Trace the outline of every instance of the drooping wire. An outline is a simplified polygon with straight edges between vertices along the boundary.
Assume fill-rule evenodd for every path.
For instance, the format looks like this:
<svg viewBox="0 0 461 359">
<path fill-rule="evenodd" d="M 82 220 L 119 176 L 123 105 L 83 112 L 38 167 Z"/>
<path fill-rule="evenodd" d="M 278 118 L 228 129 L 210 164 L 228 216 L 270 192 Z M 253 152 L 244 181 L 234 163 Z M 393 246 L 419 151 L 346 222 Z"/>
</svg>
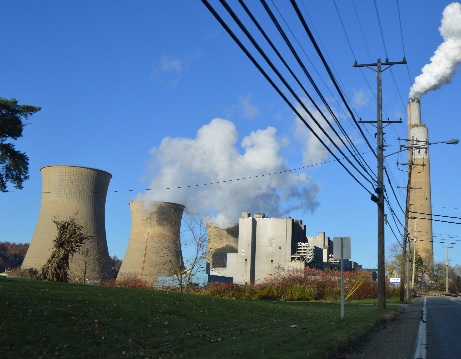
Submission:
<svg viewBox="0 0 461 359">
<path fill-rule="evenodd" d="M 322 43 L 320 33 L 315 29 L 315 24 L 310 17 L 303 0 L 301 3 L 304 9 L 304 13 L 312 24 L 312 27 L 315 34 L 323 48 L 323 51 L 331 64 L 333 71 L 337 73 L 325 47 Z M 346 112 L 344 108 L 344 105 L 339 102 L 337 98 L 333 93 L 330 88 L 330 86 L 327 86 L 325 82 L 314 66 L 314 68 L 325 86 L 334 100 L 350 123 L 353 125 L 356 131 L 355 125 Z M 359 117 L 357 110 L 354 108 L 353 103 L 347 94 L 347 92 L 343 90 L 344 86 L 342 85 L 340 80 L 338 76 L 336 76 L 340 87 L 343 92 L 345 97 L 353 110 L 356 116 Z M 363 72 L 363 68 L 359 68 L 360 71 L 365 81 L 376 99 L 376 96 L 370 86 Z M 308 60 L 310 61 L 309 57 L 300 42 L 294 36 L 299 46 Z M 366 128 L 364 129 L 371 138 L 372 136 L 368 129 Z M 273 0 L 272 0 L 273 4 L 277 8 Z M 286 21 L 287 27 L 289 27 Z"/>
<path fill-rule="evenodd" d="M 406 58 L 405 44 L 404 41 L 403 31 L 401 17 L 399 0 L 396 0 L 397 4 L 398 14 L 400 30 L 401 40 L 404 57 Z M 412 77 L 411 77 L 408 64 L 406 64 L 407 72 L 409 77 L 410 85 L 412 82 Z"/>
<path fill-rule="evenodd" d="M 358 13 L 357 10 L 355 3 L 355 0 L 352 0 L 354 10 L 359 26 L 363 41 L 365 45 L 366 50 L 369 57 L 369 61 L 371 61 L 372 60 L 366 40 L 361 23 L 359 19 Z M 337 10 L 339 16 L 339 12 L 337 8 Z M 336 2 L 335 5 L 336 7 Z"/>
<path fill-rule="evenodd" d="M 207 0 L 202 0 L 202 2 L 236 43 L 257 68 L 266 79 L 287 104 L 314 135 L 317 139 L 348 173 L 363 189 L 371 195 L 374 195 L 371 191 L 367 189 L 363 183 L 359 181 L 357 177 L 342 163 L 336 155 L 326 144 L 307 122 L 292 103 L 275 83 L 238 38 Z M 283 78 L 281 80 L 288 89 L 292 91 L 291 87 L 286 82 Z M 301 105 L 303 105 L 302 101 L 295 95 L 295 96 Z M 306 109 L 308 114 L 312 117 L 312 114 Z M 364 176 L 361 172 L 358 173 Z"/>
<path fill-rule="evenodd" d="M 225 0 L 221 0 L 221 3 L 248 38 L 274 72 L 284 84 L 289 91 L 315 123 L 318 127 L 328 139 L 345 158 L 354 169 L 366 180 L 373 185 L 373 183 L 361 172 L 357 168 L 345 155 L 342 151 L 320 124 L 301 100 L 294 90 L 291 87 L 280 73 L 275 67 L 272 62 L 251 35 L 232 9 Z M 342 139 L 333 128 L 334 132 L 347 148 L 355 160 L 361 165 L 361 164 L 345 144 Z M 323 114 L 306 90 L 306 94 L 319 112 Z M 315 88 L 316 86 L 306 69 L 306 74 Z M 297 80 L 297 77 L 290 71 L 290 72 Z M 370 175 L 365 168 L 365 172 L 370 176 Z M 329 121 L 324 117 L 327 122 Z M 260 0 L 262 1 L 264 4 L 264 0 Z M 283 64 L 286 64 L 285 60 Z M 300 82 L 298 82 L 301 86 Z"/>
<path fill-rule="evenodd" d="M 376 0 L 374 0 L 374 3 L 377 17 L 380 31 L 381 36 L 385 52 L 386 58 L 388 58 L 388 53 L 383 32 L 380 15 L 378 7 Z"/>
<path fill-rule="evenodd" d="M 377 154 L 369 142 L 358 123 L 348 103 L 345 98 L 343 93 L 339 87 L 334 75 L 332 72 L 321 51 L 301 12 L 295 1 L 291 0 L 291 3 L 301 22 L 308 36 L 317 52 L 335 87 L 353 120 L 356 126 L 359 130 L 363 139 L 364 139 L 370 149 L 373 153 L 377 159 Z"/>
<path fill-rule="evenodd" d="M 304 91 L 317 110 L 328 124 L 335 134 L 367 174 L 375 180 L 365 167 L 364 163 L 372 173 L 373 172 L 361 155 L 355 145 L 350 138 L 337 118 L 335 114 L 321 92 L 310 74 L 302 62 L 298 54 L 291 43 L 277 20 L 265 1 L 266 0 L 261 0 L 261 2 L 286 44 L 309 80 L 314 89 L 340 130 L 355 153 L 360 159 L 354 156 L 351 151 L 328 120 L 297 78 L 292 72 L 276 48 L 259 25 L 249 10 L 244 4 L 242 0 L 239 1 L 247 12 L 270 45 L 277 54 L 281 60 L 289 70 L 292 75 L 296 80 L 298 84 Z"/>
</svg>

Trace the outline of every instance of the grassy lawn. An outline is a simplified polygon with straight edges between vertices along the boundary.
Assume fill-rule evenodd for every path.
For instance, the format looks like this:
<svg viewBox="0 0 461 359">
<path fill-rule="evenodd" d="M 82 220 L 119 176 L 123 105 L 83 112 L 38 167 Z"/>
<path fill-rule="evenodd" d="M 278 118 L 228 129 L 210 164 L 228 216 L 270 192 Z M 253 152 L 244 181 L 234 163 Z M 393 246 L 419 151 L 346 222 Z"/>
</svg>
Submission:
<svg viewBox="0 0 461 359">
<path fill-rule="evenodd" d="M 250 358 L 326 358 L 339 349 L 344 349 L 355 339 L 384 317 L 398 308 L 393 306 L 385 311 L 378 311 L 374 305 L 346 304 L 344 321 L 340 319 L 340 307 L 339 303 L 243 301 L 153 290 L 61 284 L 27 280 L 0 278 L 0 358 L 7 358 Z"/>
</svg>

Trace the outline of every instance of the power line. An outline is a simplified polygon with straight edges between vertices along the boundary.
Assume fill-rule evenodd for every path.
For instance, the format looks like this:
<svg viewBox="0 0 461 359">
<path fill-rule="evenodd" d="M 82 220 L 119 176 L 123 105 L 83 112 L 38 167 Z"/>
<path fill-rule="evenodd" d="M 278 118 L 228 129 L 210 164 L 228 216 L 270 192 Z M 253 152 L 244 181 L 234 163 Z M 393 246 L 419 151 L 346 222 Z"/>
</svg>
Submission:
<svg viewBox="0 0 461 359">
<path fill-rule="evenodd" d="M 333 157 L 338 160 L 338 162 L 360 186 L 366 190 L 370 195 L 371 193 L 343 163 L 339 159 L 307 122 L 292 103 L 275 83 L 238 38 L 213 7 L 209 4 L 208 0 L 202 0 L 202 2 L 228 33 L 241 49 L 253 63 L 261 73 L 276 91 L 284 100 L 287 104 L 295 113 Z M 259 46 L 245 28 L 242 23 L 241 29 L 250 40 L 260 53 L 285 86 L 296 99 L 310 117 L 314 120 L 314 118 L 312 114 L 306 107 L 276 68 L 274 66 Z M 233 12 L 224 0 L 220 0 L 221 4 L 225 7 L 227 6 L 226 10 Z M 369 181 L 363 174 L 354 167 L 362 177 Z M 240 21 L 234 17 L 234 22 L 235 20 L 238 24 Z"/>
<path fill-rule="evenodd" d="M 291 0 L 291 3 L 301 22 L 313 45 L 317 52 L 335 87 L 343 102 L 348 110 L 350 114 L 353 119 L 356 126 L 359 130 L 362 136 L 366 142 L 371 151 L 377 156 L 373 148 L 364 134 L 357 121 L 355 117 L 339 86 L 336 80 L 334 75 L 331 70 L 322 53 L 305 20 L 302 15 L 301 11 L 294 0 Z"/>
<path fill-rule="evenodd" d="M 355 145 L 350 138 L 338 120 L 335 114 L 324 97 L 313 79 L 299 57 L 299 56 L 294 48 L 272 12 L 265 1 L 266 0 L 261 0 L 262 3 L 266 11 L 282 37 L 300 66 L 309 80 L 313 87 L 337 125 L 353 150 L 360 158 L 360 160 L 355 157 L 344 142 L 341 136 L 339 136 L 334 127 L 330 123 L 317 105 L 309 95 L 302 84 L 298 81 L 297 77 L 293 75 L 296 79 L 301 88 L 305 91 L 306 94 L 333 131 L 343 144 L 366 173 L 371 177 L 373 177 L 364 166 L 363 163 L 371 170 L 364 159 L 361 156 Z M 264 35 L 267 40 L 273 47 L 277 54 L 279 54 L 271 41 Z M 248 10 L 244 5 L 242 0 L 238 1 Z M 288 66 L 285 61 L 282 60 L 286 66 Z M 263 32 L 259 26 L 257 27 Z"/>
</svg>

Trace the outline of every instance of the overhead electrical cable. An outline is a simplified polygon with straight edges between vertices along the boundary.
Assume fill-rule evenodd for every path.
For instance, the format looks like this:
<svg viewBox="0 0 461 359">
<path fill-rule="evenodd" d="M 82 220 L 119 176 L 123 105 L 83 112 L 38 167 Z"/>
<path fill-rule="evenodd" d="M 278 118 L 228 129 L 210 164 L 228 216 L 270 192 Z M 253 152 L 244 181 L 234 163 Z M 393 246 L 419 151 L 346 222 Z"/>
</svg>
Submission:
<svg viewBox="0 0 461 359">
<path fill-rule="evenodd" d="M 315 66 L 313 67 L 325 86 L 328 91 L 349 122 L 354 125 L 354 130 L 357 131 L 356 124 L 352 121 L 344 108 L 344 104 L 338 101 L 337 97 L 331 90 L 329 85 L 328 87 L 321 75 L 320 75 Z M 321 44 L 324 49 L 323 51 L 331 64 L 334 71 L 332 71 L 338 73 L 334 68 L 333 63 L 329 57 L 325 47 L 322 43 L 320 35 L 316 29 L 314 23 L 310 17 L 303 0 L 301 3 L 304 9 L 305 14 L 311 23 L 314 31 Z M 353 103 L 350 99 L 346 91 L 342 89 L 345 87 L 341 83 L 340 78 L 336 75 L 337 80 L 340 88 L 351 107 L 356 116 L 359 117 L 357 110 L 354 108 Z M 302 50 L 307 59 L 312 63 L 304 48 L 295 36 L 294 36 L 299 46 Z M 360 71 L 365 80 L 376 99 L 376 97 L 367 80 L 363 72 L 362 68 L 359 68 Z M 369 136 L 372 137 L 368 129 L 365 129 Z M 272 1 L 274 6 L 278 9 L 273 0 Z M 288 23 L 284 20 L 288 28 L 289 28 Z M 358 131 L 360 136 L 362 134 Z"/>
<path fill-rule="evenodd" d="M 385 52 L 386 58 L 388 58 L 388 53 L 387 48 L 384 37 L 381 21 L 380 15 L 378 7 L 376 0 L 374 0 L 374 3 L 377 17 L 380 31 L 381 37 Z"/>
<path fill-rule="evenodd" d="M 401 39 L 404 56 L 406 57 L 406 54 L 404 40 L 402 24 L 400 11 L 400 7 L 399 0 L 396 0 L 397 4 L 398 14 L 400 30 Z M 409 78 L 410 84 L 411 86 L 412 81 L 412 77 L 411 77 L 408 64 L 406 64 L 407 71 Z"/>
<path fill-rule="evenodd" d="M 356 58 L 355 53 L 352 46 L 348 36 L 347 31 L 342 20 L 341 14 L 338 8 L 335 0 L 333 0 L 336 10 L 338 16 L 340 20 L 343 30 L 348 41 L 349 46 L 354 58 Z M 387 178 L 392 191 L 393 192 L 396 199 L 400 208 L 402 209 L 402 207 L 398 201 L 398 199 L 395 193 L 388 171 L 386 167 L 384 167 L 386 176 Z M 395 80 L 395 77 L 392 71 L 392 67 L 391 66 L 391 71 L 394 85 L 398 92 L 400 97 L 400 99 L 402 99 Z M 363 73 L 362 71 L 362 76 L 363 76 L 371 91 L 375 97 L 376 98 L 375 94 Z M 360 21 L 355 7 L 355 3 L 354 2 L 354 7 L 356 16 L 360 27 L 361 29 Z M 366 42 L 364 36 L 363 38 L 364 42 L 367 49 L 368 51 L 368 47 L 366 46 Z M 394 129 L 395 132 L 395 130 L 394 126 L 390 126 Z M 377 12 L 379 18 L 379 13 L 377 10 Z M 377 5 L 375 2 L 375 6 Z M 381 29 L 381 33 L 382 35 L 382 31 Z M 383 40 L 384 45 L 384 41 L 384 37 Z M 363 31 L 362 34 L 363 36 Z"/>
<path fill-rule="evenodd" d="M 339 139 L 362 168 L 373 180 L 376 180 L 365 167 L 363 163 L 368 166 L 353 142 L 350 138 L 337 118 L 334 112 L 331 108 L 316 84 L 306 67 L 305 67 L 298 54 L 289 40 L 286 34 L 268 6 L 265 0 L 261 0 L 261 2 L 283 39 L 310 82 L 319 97 L 342 133 L 355 153 L 360 159 L 355 156 L 344 142 L 342 137 L 337 132 L 335 128 L 334 128 L 318 106 L 298 79 L 292 72 L 287 63 L 285 62 L 276 48 L 256 21 L 251 13 L 245 5 L 242 0 L 239 1 L 245 9 L 263 35 L 296 80 L 298 84 L 303 90 L 317 110 Z M 373 171 L 368 167 L 371 172 Z"/>
<path fill-rule="evenodd" d="M 442 217 L 440 218 L 456 219 L 461 220 L 461 217 L 453 216 L 444 215 L 436 214 L 430 214 L 421 212 L 413 211 L 409 211 L 409 213 L 413 213 L 427 216 Z"/>
<path fill-rule="evenodd" d="M 369 60 L 371 63 L 372 59 L 372 58 L 370 54 L 366 39 L 364 35 L 363 28 L 360 21 L 355 3 L 355 0 L 352 0 L 353 6 L 357 21 L 359 25 L 359 26 L 363 41 L 365 45 L 366 50 L 369 57 Z M 339 14 L 338 8 L 337 10 L 338 14 Z M 336 2 L 335 5 L 336 7 Z"/>
<path fill-rule="evenodd" d="M 292 5 L 300 20 L 305 30 L 309 37 L 309 38 L 317 52 L 334 85 L 346 107 L 349 113 L 353 119 L 355 124 L 359 130 L 362 136 L 373 153 L 377 159 L 377 154 L 369 142 L 358 123 L 355 117 L 339 86 L 336 80 L 334 75 L 331 70 L 322 53 L 301 12 L 295 1 L 296 0 L 290 0 Z"/>
<path fill-rule="evenodd" d="M 259 45 L 254 39 L 232 9 L 225 0 L 220 0 L 221 3 L 244 33 L 266 62 L 283 83 L 306 113 L 308 114 L 318 127 L 328 139 L 344 157 L 355 170 L 366 180 L 373 185 L 373 178 L 369 179 L 361 172 L 358 169 L 349 159 L 328 133 L 321 125 L 309 110 L 303 102 L 274 65 Z M 323 114 L 306 90 L 306 94 L 319 112 Z M 355 160 L 361 165 L 362 165 L 353 154 L 349 151 Z M 342 139 L 333 128 L 334 131 L 338 138 L 342 141 Z M 365 170 L 365 171 L 371 178 L 371 175 Z M 329 123 L 327 119 L 324 117 L 326 122 Z M 264 0 L 260 0 L 264 5 Z M 349 149 L 343 141 L 344 145 Z M 297 79 L 297 76 L 292 75 Z M 316 86 L 314 81 L 313 86 Z M 269 40 L 271 44 L 273 43 Z"/>
<path fill-rule="evenodd" d="M 202 0 L 202 2 L 242 50 L 276 91 L 284 100 L 287 104 L 295 113 L 319 141 L 327 150 L 349 174 L 363 189 L 371 195 L 374 195 L 371 191 L 367 189 L 363 183 L 359 181 L 357 177 L 342 163 L 336 155 L 313 129 L 302 116 L 297 109 L 275 83 L 238 38 L 207 0 Z M 282 77 L 281 79 L 284 84 L 290 91 L 293 96 L 293 91 Z M 294 95 L 302 106 L 306 107 L 300 100 L 298 96 L 295 93 Z M 368 181 L 370 181 L 360 172 L 358 173 Z M 306 109 L 305 109 L 308 114 L 313 117 L 311 113 Z"/>
<path fill-rule="evenodd" d="M 339 18 L 342 25 L 342 28 L 345 35 L 348 41 L 351 52 L 355 61 L 356 61 L 356 56 L 350 41 L 349 42 L 349 37 L 347 31 L 345 27 L 342 19 L 341 14 L 335 2 L 335 7 L 338 17 Z M 360 67 L 359 70 L 370 91 L 376 100 L 377 100 L 377 96 L 373 89 L 372 88 L 364 72 L 362 67 Z M 356 10 L 357 23 L 358 22 L 361 28 L 361 24 Z M 368 49 L 367 44 L 364 37 L 363 38 L 364 42 L 368 52 Z M 370 137 L 371 135 L 368 130 L 368 129 L 365 129 L 368 133 Z M 371 57 L 369 53 L 368 54 L 371 62 Z M 384 109 L 384 111 L 387 117 L 388 117 L 385 111 Z M 353 111 L 356 113 L 357 115 L 357 111 Z M 355 5 L 354 3 L 354 7 L 355 9 Z"/>
</svg>

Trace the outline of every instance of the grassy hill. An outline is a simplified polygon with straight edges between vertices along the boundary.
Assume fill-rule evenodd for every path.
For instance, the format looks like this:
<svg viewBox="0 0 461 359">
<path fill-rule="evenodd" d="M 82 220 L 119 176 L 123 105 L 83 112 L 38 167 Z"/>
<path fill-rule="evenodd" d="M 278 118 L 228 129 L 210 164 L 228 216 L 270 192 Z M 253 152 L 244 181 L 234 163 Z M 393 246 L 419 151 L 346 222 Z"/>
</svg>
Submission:
<svg viewBox="0 0 461 359">
<path fill-rule="evenodd" d="M 336 303 L 245 301 L 153 290 L 64 284 L 6 278 L 0 278 L 0 345 L 2 358 L 226 358 L 327 358 L 336 351 L 344 348 L 393 310 L 379 311 L 375 307 L 356 304 L 346 304 L 345 319 L 340 320 L 340 305 Z"/>
</svg>

